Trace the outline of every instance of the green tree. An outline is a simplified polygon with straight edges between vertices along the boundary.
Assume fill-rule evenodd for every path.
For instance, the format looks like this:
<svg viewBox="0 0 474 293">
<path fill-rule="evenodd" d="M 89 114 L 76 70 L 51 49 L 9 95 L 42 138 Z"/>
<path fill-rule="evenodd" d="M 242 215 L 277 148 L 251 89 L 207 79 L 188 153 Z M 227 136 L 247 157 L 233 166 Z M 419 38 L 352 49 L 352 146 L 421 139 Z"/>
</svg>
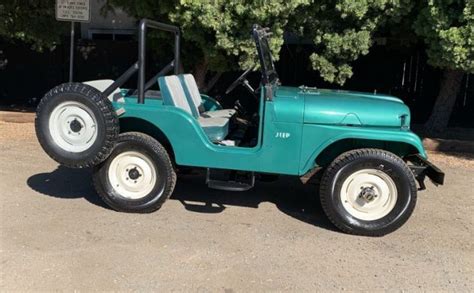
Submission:
<svg viewBox="0 0 474 293">
<path fill-rule="evenodd" d="M 222 1 L 170 0 L 157 2 L 153 0 L 130 1 L 126 0 L 108 0 L 108 5 L 122 8 L 135 18 L 148 18 L 174 24 L 181 28 L 183 45 L 182 50 L 182 55 L 185 68 L 192 70 L 200 87 L 204 85 L 207 72 L 221 72 L 240 68 L 245 69 L 255 65 L 255 43 L 248 37 L 253 24 L 258 23 L 264 26 L 268 26 L 273 34 L 270 45 L 275 57 L 278 56 L 283 42 L 283 33 L 291 14 L 296 8 L 309 3 L 309 0 L 286 0 Z M 166 35 L 157 34 L 154 43 L 158 52 L 169 45 L 164 38 Z"/>
<path fill-rule="evenodd" d="M 65 23 L 59 22 L 55 20 L 55 0 L 6 0 L 0 3 L 0 36 L 5 40 L 15 40 L 24 42 L 32 45 L 32 49 L 40 51 L 44 49 L 54 49 L 57 44 L 60 43 L 62 35 L 66 33 L 68 27 Z"/>
<path fill-rule="evenodd" d="M 474 0 L 425 0 L 418 2 L 406 0 L 365 0 L 357 1 L 349 0 L 325 1 L 314 1 L 314 3 L 295 14 L 296 21 L 290 22 L 298 29 L 301 36 L 312 40 L 315 46 L 314 51 L 310 58 L 313 69 L 317 70 L 326 81 L 342 84 L 352 76 L 351 62 L 368 53 L 374 38 L 381 30 L 394 32 L 398 35 L 409 36 L 413 43 L 425 43 L 429 64 L 445 69 L 440 86 L 440 90 L 430 117 L 426 125 L 426 129 L 433 134 L 442 131 L 447 127 L 456 98 L 460 90 L 464 74 L 474 72 Z"/>
<path fill-rule="evenodd" d="M 408 0 L 339 0 L 335 1 L 329 0 L 321 1 L 313 1 L 309 7 L 305 7 L 296 12 L 294 16 L 293 27 L 301 37 L 311 40 L 314 44 L 314 52 L 310 57 L 311 66 L 320 73 L 323 79 L 329 82 L 343 85 L 347 79 L 353 75 L 351 63 L 356 60 L 362 55 L 368 54 L 375 35 L 384 25 L 398 23 L 402 17 L 410 12 L 413 6 L 412 1 Z"/>
<path fill-rule="evenodd" d="M 154 0 L 105 0 L 104 12 L 120 7 L 136 18 L 148 18 L 178 25 L 182 29 L 183 43 L 182 52 L 184 67 L 194 73 L 200 86 L 205 86 L 208 72 L 219 73 L 235 69 L 245 69 L 255 65 L 255 47 L 248 35 L 254 22 L 269 27 L 273 34 L 270 46 L 276 58 L 283 43 L 283 31 L 292 31 L 313 42 L 314 51 L 309 60 L 311 65 L 326 81 L 341 84 L 353 75 L 351 63 L 369 52 L 375 36 L 383 30 L 390 31 L 408 29 L 401 33 L 412 35 L 415 31 L 418 40 L 425 44 L 430 64 L 445 69 L 439 94 L 426 127 L 433 132 L 443 130 L 447 125 L 465 73 L 474 73 L 474 0 L 424 0 L 420 1 L 400 0 L 291 0 L 213 0 L 163 0 L 158 2 Z M 54 0 L 4 0 L 0 5 L 0 38 L 18 40 L 31 44 L 33 49 L 54 48 L 68 28 L 67 24 L 56 21 L 54 17 Z M 151 37 L 150 44 L 154 46 L 156 53 L 169 52 L 172 45 L 169 35 L 157 33 Z"/>
<path fill-rule="evenodd" d="M 439 67 L 444 69 L 440 90 L 430 117 L 426 123 L 426 127 L 428 131 L 435 134 L 444 130 L 447 126 L 465 73 L 474 73 L 474 0 L 424 0 L 418 16 L 413 26 L 416 32 L 422 39 L 426 45 L 429 62 L 434 66 Z"/>
</svg>

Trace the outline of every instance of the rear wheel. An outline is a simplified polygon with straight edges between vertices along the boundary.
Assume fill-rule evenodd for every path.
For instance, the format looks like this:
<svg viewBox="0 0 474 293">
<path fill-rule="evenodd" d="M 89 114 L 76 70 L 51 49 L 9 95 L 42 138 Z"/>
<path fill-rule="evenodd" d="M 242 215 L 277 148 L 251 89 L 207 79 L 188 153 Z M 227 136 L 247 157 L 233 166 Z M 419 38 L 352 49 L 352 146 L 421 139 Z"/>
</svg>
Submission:
<svg viewBox="0 0 474 293">
<path fill-rule="evenodd" d="M 140 213 L 152 212 L 159 209 L 172 193 L 174 189 L 176 181 L 176 175 L 171 161 L 166 150 L 158 141 L 147 135 L 140 133 L 129 132 L 120 135 L 116 146 L 107 160 L 95 168 L 94 167 L 93 178 L 94 185 L 99 195 L 109 206 L 118 211 L 127 212 L 142 212 Z"/>
<path fill-rule="evenodd" d="M 343 231 L 349 233 L 370 236 L 380 236 L 391 232 L 397 229 L 407 221 L 415 206 L 417 193 L 414 176 L 411 171 L 401 158 L 389 152 L 377 149 L 360 149 L 347 152 L 341 155 L 333 161 L 324 173 L 321 183 L 320 192 L 322 207 L 333 224 Z"/>
</svg>

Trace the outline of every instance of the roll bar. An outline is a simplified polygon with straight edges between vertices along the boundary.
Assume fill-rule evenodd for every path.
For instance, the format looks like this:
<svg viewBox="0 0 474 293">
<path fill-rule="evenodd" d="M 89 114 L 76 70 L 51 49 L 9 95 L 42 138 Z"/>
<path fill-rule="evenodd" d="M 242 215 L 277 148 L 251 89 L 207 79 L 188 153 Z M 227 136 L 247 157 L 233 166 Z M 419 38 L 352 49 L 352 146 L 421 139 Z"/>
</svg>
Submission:
<svg viewBox="0 0 474 293">
<path fill-rule="evenodd" d="M 108 96 L 130 79 L 133 74 L 138 71 L 138 82 L 137 86 L 138 94 L 138 103 L 143 105 L 145 97 L 145 91 L 152 87 L 158 77 L 166 74 L 173 69 L 175 74 L 179 74 L 180 54 L 180 31 L 178 27 L 171 25 L 147 19 L 142 19 L 139 24 L 138 29 L 138 40 L 139 44 L 138 49 L 138 60 L 108 87 L 103 93 L 106 96 Z M 147 82 L 145 84 L 146 62 L 146 37 L 148 28 L 156 29 L 173 33 L 175 34 L 174 43 L 174 59 Z"/>
</svg>

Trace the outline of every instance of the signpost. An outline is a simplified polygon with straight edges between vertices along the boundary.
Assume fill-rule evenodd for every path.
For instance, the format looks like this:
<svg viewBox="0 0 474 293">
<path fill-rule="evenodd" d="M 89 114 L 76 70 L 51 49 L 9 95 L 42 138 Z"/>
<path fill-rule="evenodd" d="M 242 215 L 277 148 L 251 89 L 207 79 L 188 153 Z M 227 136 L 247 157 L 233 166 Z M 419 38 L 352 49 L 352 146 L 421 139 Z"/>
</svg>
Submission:
<svg viewBox="0 0 474 293">
<path fill-rule="evenodd" d="M 55 13 L 57 21 L 71 21 L 71 30 L 70 53 L 69 82 L 73 82 L 74 49 L 75 25 L 75 22 L 90 22 L 90 0 L 56 0 Z"/>
</svg>

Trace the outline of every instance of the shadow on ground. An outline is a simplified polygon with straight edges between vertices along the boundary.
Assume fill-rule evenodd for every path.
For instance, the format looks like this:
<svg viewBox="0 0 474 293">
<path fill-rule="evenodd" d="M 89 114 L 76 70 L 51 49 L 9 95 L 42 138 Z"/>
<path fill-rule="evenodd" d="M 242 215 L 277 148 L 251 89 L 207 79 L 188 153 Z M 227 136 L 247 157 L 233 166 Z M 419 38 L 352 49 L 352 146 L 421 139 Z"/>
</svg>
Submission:
<svg viewBox="0 0 474 293">
<path fill-rule="evenodd" d="M 58 165 L 57 169 L 49 173 L 42 173 L 36 174 L 28 178 L 27 183 L 30 188 L 42 194 L 56 198 L 71 199 L 83 198 L 89 202 L 104 208 L 108 208 L 100 199 L 94 189 L 91 178 L 93 172 L 89 169 L 72 169 Z"/>
<path fill-rule="evenodd" d="M 280 211 L 287 215 L 309 224 L 326 229 L 335 230 L 324 214 L 318 199 L 317 186 L 312 184 L 302 185 L 298 178 L 284 177 L 277 181 L 271 182 L 257 182 L 254 188 L 245 192 L 232 192 L 208 189 L 205 183 L 205 174 L 201 172 L 195 172 L 188 175 L 180 175 L 171 200 L 178 200 L 186 210 L 199 213 L 221 213 L 229 206 L 235 206 L 253 208 L 258 208 L 261 203 L 266 202 L 275 204 Z M 93 204 L 104 208 L 108 208 L 100 199 L 92 186 L 91 169 L 72 169 L 61 166 L 49 173 L 42 173 L 31 176 L 27 181 L 28 186 L 39 193 L 56 198 L 69 199 L 83 198 Z"/>
</svg>

